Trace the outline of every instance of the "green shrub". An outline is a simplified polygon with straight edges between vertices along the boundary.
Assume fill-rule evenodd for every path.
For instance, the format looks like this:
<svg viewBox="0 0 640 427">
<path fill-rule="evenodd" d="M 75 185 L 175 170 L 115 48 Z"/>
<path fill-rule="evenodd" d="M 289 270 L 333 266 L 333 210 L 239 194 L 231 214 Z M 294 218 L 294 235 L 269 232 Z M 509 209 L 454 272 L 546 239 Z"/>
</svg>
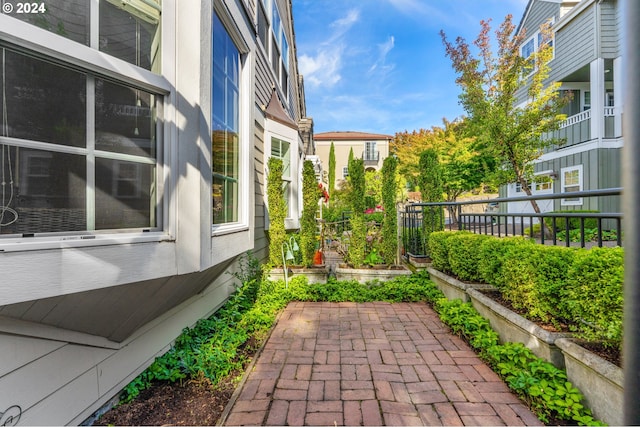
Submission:
<svg viewBox="0 0 640 427">
<path fill-rule="evenodd" d="M 503 297 L 510 302 L 515 308 L 525 310 L 528 318 L 552 321 L 566 318 L 567 316 L 564 290 L 568 275 L 569 268 L 574 258 L 576 249 L 563 247 L 538 245 L 520 245 L 515 251 L 513 246 L 505 255 L 500 272 L 504 281 L 502 292 Z"/>
<path fill-rule="evenodd" d="M 302 263 L 308 267 L 313 265 L 313 261 L 314 255 L 318 241 L 316 238 L 317 231 L 316 216 L 316 212 L 318 208 L 318 200 L 322 193 L 319 189 L 314 170 L 313 163 L 306 159 L 303 164 L 302 180 L 303 204 L 303 209 L 300 221 L 300 246 L 302 257 Z"/>
<path fill-rule="evenodd" d="M 555 222 L 555 229 L 559 231 L 562 230 L 566 230 L 566 217 L 557 217 L 555 218 L 547 217 L 543 219 L 545 223 L 550 229 Z M 597 213 L 600 211 L 594 210 L 562 210 L 560 211 L 553 211 L 548 213 L 560 213 L 564 214 L 583 213 Z M 586 229 L 597 228 L 598 222 L 596 218 L 584 218 L 584 228 Z M 581 218 L 569 218 L 569 229 L 572 230 L 576 229 L 580 229 Z"/>
<path fill-rule="evenodd" d="M 440 271 L 447 273 L 451 271 L 448 256 L 449 246 L 447 240 L 452 236 L 459 233 L 467 233 L 465 232 L 458 232 L 441 231 L 428 234 L 428 245 L 430 248 L 430 255 L 432 262 L 432 267 Z"/>
<path fill-rule="evenodd" d="M 581 250 L 577 255 L 575 260 L 568 273 L 567 288 L 568 305 L 574 320 L 581 322 L 582 328 L 581 334 L 582 338 L 592 341 L 601 341 L 605 346 L 620 347 L 622 340 L 624 258 L 624 252 L 622 248 L 593 248 L 588 250 Z"/>
<path fill-rule="evenodd" d="M 269 221 L 269 256 L 270 263 L 274 266 L 282 266 L 281 248 L 286 239 L 285 222 L 287 207 L 282 184 L 283 164 L 282 159 L 271 157 L 268 160 L 267 190 Z"/>
<path fill-rule="evenodd" d="M 382 255 L 386 264 L 394 264 L 396 261 L 398 246 L 397 232 L 398 234 L 397 223 L 397 215 L 395 203 L 396 201 L 396 172 L 398 160 L 393 156 L 385 158 L 383 163 L 382 172 L 382 200 L 384 211 L 384 217 L 382 225 L 382 242 L 381 247 Z"/>
<path fill-rule="evenodd" d="M 478 269 L 478 264 L 480 252 L 480 246 L 482 242 L 492 237 L 480 234 L 456 233 L 447 239 L 447 243 L 449 248 L 448 255 L 449 266 L 453 274 L 457 276 L 460 280 L 472 281 L 476 281 L 480 280 L 480 275 Z"/>
<path fill-rule="evenodd" d="M 536 244 L 525 237 L 516 236 L 518 237 L 507 237 L 501 238 L 495 237 L 491 237 L 482 241 L 479 249 L 478 266 L 478 272 L 480 277 L 480 281 L 494 286 L 500 290 L 504 289 L 506 285 L 506 281 L 503 276 L 501 270 L 504 260 L 508 252 L 512 250 L 517 252 L 519 247 L 525 245 L 530 246 Z"/>
</svg>

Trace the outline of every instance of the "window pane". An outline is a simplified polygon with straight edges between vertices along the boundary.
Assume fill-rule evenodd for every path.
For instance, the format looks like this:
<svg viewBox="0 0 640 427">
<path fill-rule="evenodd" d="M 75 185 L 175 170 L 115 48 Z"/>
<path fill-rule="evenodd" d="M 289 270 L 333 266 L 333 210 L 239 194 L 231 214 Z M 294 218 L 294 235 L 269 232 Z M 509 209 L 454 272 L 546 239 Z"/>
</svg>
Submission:
<svg viewBox="0 0 640 427">
<path fill-rule="evenodd" d="M 24 21 L 41 28 L 85 45 L 89 45 L 89 2 L 86 0 L 52 0 L 33 2 L 27 2 L 16 0 L 6 0 L 0 3 L 13 5 L 13 12 L 8 16 Z M 38 13 L 18 13 L 18 3 L 20 3 L 23 12 L 35 10 Z"/>
<path fill-rule="evenodd" d="M 214 15 L 213 22 L 213 58 L 212 95 L 212 187 L 213 209 L 213 224 L 220 224 L 238 221 L 239 163 L 239 85 L 240 57 L 239 52 L 218 17 Z"/>
<path fill-rule="evenodd" d="M 259 39 L 265 49 L 267 49 L 268 37 L 268 23 L 266 14 L 262 5 L 258 5 L 257 10 L 258 8 L 258 33 Z"/>
<path fill-rule="evenodd" d="M 6 49 L 0 48 L 0 80 L 2 87 L 0 94 L 0 103 L 3 109 L 1 119 L 0 135 L 11 137 L 52 143 L 61 145 L 81 147 L 86 147 L 86 75 Z"/>
<path fill-rule="evenodd" d="M 115 152 L 151 157 L 156 157 L 156 137 L 155 96 L 142 90 L 111 83 L 100 79 L 96 79 L 96 149 Z"/>
<path fill-rule="evenodd" d="M 96 158 L 96 229 L 143 228 L 156 226 L 156 217 L 155 208 L 156 204 L 155 183 L 155 166 L 151 165 L 117 160 Z"/>
<path fill-rule="evenodd" d="M 0 144 L 0 163 L 7 185 L 4 191 L 0 190 L 0 234 L 57 232 L 66 231 L 80 231 L 86 229 L 86 164 L 84 156 L 36 150 Z"/>
<path fill-rule="evenodd" d="M 100 51 L 107 53 L 130 63 L 151 71 L 160 73 L 160 35 L 159 26 L 160 12 L 143 0 L 130 0 L 126 2 L 110 0 L 100 0 L 99 19 L 100 23 L 99 27 Z"/>
</svg>

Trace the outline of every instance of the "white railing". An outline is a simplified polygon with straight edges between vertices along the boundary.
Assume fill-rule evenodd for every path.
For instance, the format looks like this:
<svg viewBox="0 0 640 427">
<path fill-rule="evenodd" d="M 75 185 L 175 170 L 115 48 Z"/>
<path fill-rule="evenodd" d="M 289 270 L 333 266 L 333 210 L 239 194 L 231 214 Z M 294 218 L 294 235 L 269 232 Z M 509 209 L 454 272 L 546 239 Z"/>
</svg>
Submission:
<svg viewBox="0 0 640 427">
<path fill-rule="evenodd" d="M 606 117 L 611 116 L 615 116 L 615 107 L 604 107 L 604 116 Z"/>
<path fill-rule="evenodd" d="M 591 111 L 590 109 L 574 115 L 567 118 L 560 126 L 561 129 L 581 122 L 587 120 L 591 118 Z"/>
</svg>

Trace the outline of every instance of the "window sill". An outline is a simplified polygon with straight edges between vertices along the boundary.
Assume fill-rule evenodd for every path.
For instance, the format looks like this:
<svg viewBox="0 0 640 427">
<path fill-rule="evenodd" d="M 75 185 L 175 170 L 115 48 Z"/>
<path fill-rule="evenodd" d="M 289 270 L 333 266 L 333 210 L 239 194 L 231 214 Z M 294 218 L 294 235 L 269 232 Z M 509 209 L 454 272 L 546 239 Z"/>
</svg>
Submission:
<svg viewBox="0 0 640 427">
<path fill-rule="evenodd" d="M 146 243 L 174 241 L 175 238 L 163 232 L 145 232 L 143 233 L 121 233 L 101 234 L 79 235 L 49 236 L 13 239 L 4 242 L 0 240 L 0 253 L 43 250 L 80 248 Z"/>
<path fill-rule="evenodd" d="M 215 237 L 222 236 L 235 233 L 247 231 L 250 230 L 248 226 L 244 224 L 233 224 L 235 225 L 223 226 L 217 226 L 212 229 L 212 235 L 211 233 L 212 238 Z"/>
</svg>

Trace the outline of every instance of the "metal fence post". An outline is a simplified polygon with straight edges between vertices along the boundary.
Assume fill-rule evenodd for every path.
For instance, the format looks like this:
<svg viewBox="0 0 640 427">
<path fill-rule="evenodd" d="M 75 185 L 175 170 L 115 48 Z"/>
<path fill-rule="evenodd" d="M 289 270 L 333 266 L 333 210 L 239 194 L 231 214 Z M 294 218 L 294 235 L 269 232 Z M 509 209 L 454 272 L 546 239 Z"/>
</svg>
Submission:
<svg viewBox="0 0 640 427">
<path fill-rule="evenodd" d="M 640 406 L 638 402 L 640 391 L 640 265 L 637 253 L 640 247 L 640 194 L 637 189 L 640 184 L 640 166 L 637 161 L 640 157 L 640 80 L 636 77 L 640 64 L 640 2 L 636 0 L 627 0 L 622 2 L 624 20 L 623 24 L 625 49 L 623 54 L 624 60 L 623 80 L 625 96 L 624 103 L 624 112 L 625 116 L 623 132 L 625 140 L 623 150 L 623 188 L 627 189 L 623 196 L 624 214 L 627 222 L 626 233 L 627 238 L 625 254 L 623 361 L 624 381 L 624 397 L 623 412 L 625 425 L 640 425 Z"/>
</svg>

